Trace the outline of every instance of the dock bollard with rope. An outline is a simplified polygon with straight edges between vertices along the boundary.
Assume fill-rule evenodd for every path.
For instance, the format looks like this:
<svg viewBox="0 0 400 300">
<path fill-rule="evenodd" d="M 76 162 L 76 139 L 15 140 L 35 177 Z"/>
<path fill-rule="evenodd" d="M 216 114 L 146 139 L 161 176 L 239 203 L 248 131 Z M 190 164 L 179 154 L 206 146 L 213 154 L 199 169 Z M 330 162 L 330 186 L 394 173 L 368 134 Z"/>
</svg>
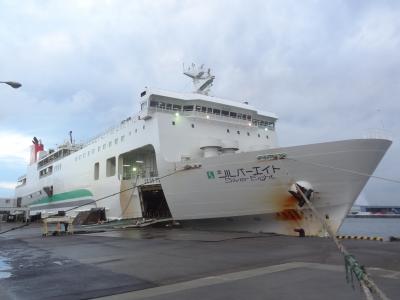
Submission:
<svg viewBox="0 0 400 300">
<path fill-rule="evenodd" d="M 373 281 L 363 266 L 359 264 L 355 257 L 347 251 L 347 250 L 340 242 L 336 237 L 336 235 L 327 222 L 316 209 L 309 199 L 305 195 L 302 190 L 302 187 L 296 183 L 296 186 L 298 194 L 307 205 L 313 212 L 318 219 L 322 224 L 325 229 L 336 245 L 340 252 L 344 255 L 346 276 L 347 282 L 351 282 L 354 288 L 353 281 L 353 276 L 355 276 L 359 282 L 366 297 L 369 300 L 374 298 L 373 294 L 377 295 L 379 299 L 386 300 L 390 300 L 384 293 Z"/>
</svg>

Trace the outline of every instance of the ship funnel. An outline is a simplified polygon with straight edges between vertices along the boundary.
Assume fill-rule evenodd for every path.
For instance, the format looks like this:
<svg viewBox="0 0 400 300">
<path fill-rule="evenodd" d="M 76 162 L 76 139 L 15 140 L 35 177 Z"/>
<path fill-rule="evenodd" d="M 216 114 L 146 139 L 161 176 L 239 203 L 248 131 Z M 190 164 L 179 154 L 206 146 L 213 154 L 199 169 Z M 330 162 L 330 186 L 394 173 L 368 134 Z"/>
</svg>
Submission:
<svg viewBox="0 0 400 300">
<path fill-rule="evenodd" d="M 35 164 L 33 163 L 37 162 L 38 157 L 38 153 L 44 150 L 44 145 L 41 143 L 42 142 L 35 137 L 32 140 L 33 145 L 30 146 L 30 165 Z"/>
</svg>

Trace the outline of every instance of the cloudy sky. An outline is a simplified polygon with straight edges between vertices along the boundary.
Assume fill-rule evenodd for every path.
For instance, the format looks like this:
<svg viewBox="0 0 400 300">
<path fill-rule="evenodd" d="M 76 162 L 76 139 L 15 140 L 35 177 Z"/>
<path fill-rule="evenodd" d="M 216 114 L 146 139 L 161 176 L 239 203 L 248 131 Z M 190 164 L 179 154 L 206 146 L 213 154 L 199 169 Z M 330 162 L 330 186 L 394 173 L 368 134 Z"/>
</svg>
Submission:
<svg viewBox="0 0 400 300">
<path fill-rule="evenodd" d="M 397 164 L 400 160 L 400 100 L 400 1 L 294 1 L 226 1 L 220 0 L 160 1 L 24 1 L 0 0 L 0 80 L 17 80 L 24 86 L 17 90 L 0 84 L 0 196 L 12 196 L 15 179 L 24 173 L 32 136 L 40 137 L 48 148 L 64 141 L 71 129 L 78 141 L 83 141 L 136 112 L 138 95 L 145 86 L 180 91 L 190 91 L 191 83 L 181 75 L 182 63 L 203 63 L 211 67 L 216 77 L 213 94 L 220 97 L 247 101 L 263 110 L 275 112 L 280 118 L 278 125 L 281 146 L 285 146 L 363 137 L 374 129 L 384 130 L 395 141 L 375 174 L 392 178 L 400 178 Z M 400 185 L 371 179 L 362 196 L 362 201 L 400 203 Z"/>
</svg>

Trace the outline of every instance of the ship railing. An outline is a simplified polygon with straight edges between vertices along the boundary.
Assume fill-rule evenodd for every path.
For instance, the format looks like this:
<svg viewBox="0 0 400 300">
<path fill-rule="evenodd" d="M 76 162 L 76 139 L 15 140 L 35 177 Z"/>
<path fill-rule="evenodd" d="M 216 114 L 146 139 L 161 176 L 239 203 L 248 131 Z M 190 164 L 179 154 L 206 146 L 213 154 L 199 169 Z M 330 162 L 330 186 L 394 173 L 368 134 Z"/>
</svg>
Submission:
<svg viewBox="0 0 400 300">
<path fill-rule="evenodd" d="M 133 115 L 121 121 L 119 125 L 114 126 L 110 127 L 99 134 L 91 138 L 86 142 L 82 144 L 82 148 L 97 142 L 100 139 L 106 138 L 105 137 L 110 134 L 113 134 L 125 128 L 129 125 L 133 123 L 137 120 L 140 113 Z"/>
</svg>

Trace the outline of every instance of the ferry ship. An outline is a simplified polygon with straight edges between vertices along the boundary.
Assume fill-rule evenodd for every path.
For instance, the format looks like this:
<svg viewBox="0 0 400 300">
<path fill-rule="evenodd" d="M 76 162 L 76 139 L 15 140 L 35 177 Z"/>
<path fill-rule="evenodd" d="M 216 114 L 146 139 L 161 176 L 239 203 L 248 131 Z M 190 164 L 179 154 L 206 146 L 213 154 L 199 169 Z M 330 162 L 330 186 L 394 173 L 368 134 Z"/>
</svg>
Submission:
<svg viewBox="0 0 400 300">
<path fill-rule="evenodd" d="M 296 194 L 296 185 L 300 186 L 315 207 L 326 219 L 335 232 L 338 228 L 369 179 L 365 174 L 372 174 L 391 144 L 388 139 L 356 139 L 280 148 L 278 144 L 276 129 L 277 116 L 273 113 L 262 111 L 248 104 L 210 96 L 209 92 L 215 78 L 210 71 L 193 64 L 183 71 L 193 81 L 194 91 L 190 93 L 180 93 L 147 88 L 140 94 L 140 111 L 84 144 L 74 143 L 71 133 L 69 140 L 55 149 L 46 151 L 41 141 L 35 137 L 31 146 L 31 158 L 26 175 L 19 177 L 16 189 L 17 205 L 28 207 L 32 216 L 39 214 L 43 217 L 63 211 L 72 216 L 94 208 L 104 208 L 108 220 L 123 219 L 172 219 L 184 224 L 210 228 L 256 232 L 271 232 L 295 236 L 302 229 L 306 235 L 321 235 L 325 230 L 318 219 Z"/>
</svg>

